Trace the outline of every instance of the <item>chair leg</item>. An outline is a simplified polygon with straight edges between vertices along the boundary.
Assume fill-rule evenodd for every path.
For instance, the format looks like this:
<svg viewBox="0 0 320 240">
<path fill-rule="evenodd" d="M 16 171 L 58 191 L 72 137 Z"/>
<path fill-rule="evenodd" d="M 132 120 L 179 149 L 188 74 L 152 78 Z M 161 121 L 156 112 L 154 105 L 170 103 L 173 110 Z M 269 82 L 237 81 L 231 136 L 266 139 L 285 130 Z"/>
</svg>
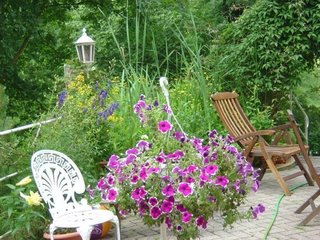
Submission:
<svg viewBox="0 0 320 240">
<path fill-rule="evenodd" d="M 81 227 L 77 228 L 77 231 L 80 235 L 82 239 L 83 240 L 90 240 L 91 233 L 93 229 L 93 226 L 88 226 L 84 225 L 86 226 L 79 226 Z"/>
<path fill-rule="evenodd" d="M 320 206 L 319 206 L 313 210 L 303 221 L 298 224 L 301 226 L 306 225 L 307 223 L 311 221 L 314 217 L 320 213 Z"/>
<path fill-rule="evenodd" d="M 115 215 L 111 221 L 112 222 L 116 225 L 116 238 L 117 240 L 121 240 L 120 231 L 120 227 L 119 218 Z"/>
<path fill-rule="evenodd" d="M 298 214 L 300 213 L 307 207 L 310 205 L 310 200 L 313 201 L 319 196 L 320 196 L 320 189 L 314 193 L 309 199 L 308 197 L 308 200 L 303 203 L 303 204 L 294 212 Z"/>
<path fill-rule="evenodd" d="M 266 158 L 266 162 L 269 168 L 274 176 L 278 182 L 280 186 L 283 190 L 286 196 L 290 196 L 291 194 L 289 190 L 287 185 L 282 177 L 279 173 L 273 162 L 269 157 L 267 160 Z"/>
<path fill-rule="evenodd" d="M 293 155 L 294 158 L 296 163 L 300 169 L 301 170 L 304 172 L 304 175 L 309 185 L 310 186 L 314 186 L 314 183 L 308 172 L 301 162 L 298 156 L 297 155 Z"/>
<path fill-rule="evenodd" d="M 50 224 L 49 228 L 50 238 L 52 240 L 54 240 L 53 233 L 54 235 L 54 231 L 58 228 L 53 224 Z"/>
</svg>

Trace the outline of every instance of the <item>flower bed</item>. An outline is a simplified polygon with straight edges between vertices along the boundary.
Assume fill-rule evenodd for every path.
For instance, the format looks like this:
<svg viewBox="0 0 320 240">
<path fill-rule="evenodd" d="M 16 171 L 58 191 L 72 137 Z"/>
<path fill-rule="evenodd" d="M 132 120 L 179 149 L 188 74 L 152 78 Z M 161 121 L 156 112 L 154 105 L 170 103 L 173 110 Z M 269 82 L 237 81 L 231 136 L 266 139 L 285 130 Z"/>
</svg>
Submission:
<svg viewBox="0 0 320 240">
<path fill-rule="evenodd" d="M 225 225 L 230 225 L 238 219 L 256 217 L 259 213 L 264 211 L 264 207 L 260 204 L 244 212 L 240 212 L 238 208 L 244 201 L 249 190 L 257 191 L 259 184 L 257 179 L 258 175 L 252 166 L 232 144 L 233 140 L 230 136 L 222 137 L 214 130 L 209 132 L 206 140 L 188 136 L 182 130 L 176 131 L 169 120 L 171 116 L 171 109 L 165 104 L 161 108 L 156 100 L 153 104 L 148 104 L 142 95 L 133 110 L 139 118 L 145 132 L 141 139 L 134 148 L 128 149 L 122 156 L 112 155 L 109 159 L 108 166 L 109 172 L 98 181 L 96 188 L 99 192 L 102 200 L 109 202 L 117 202 L 120 213 L 125 214 L 132 211 L 140 216 L 144 223 L 150 226 L 165 223 L 168 229 L 172 230 L 175 235 L 185 239 L 197 237 L 200 228 L 206 228 L 208 220 L 216 212 L 220 212 Z M 91 196 L 93 196 L 93 190 L 90 190 Z"/>
</svg>

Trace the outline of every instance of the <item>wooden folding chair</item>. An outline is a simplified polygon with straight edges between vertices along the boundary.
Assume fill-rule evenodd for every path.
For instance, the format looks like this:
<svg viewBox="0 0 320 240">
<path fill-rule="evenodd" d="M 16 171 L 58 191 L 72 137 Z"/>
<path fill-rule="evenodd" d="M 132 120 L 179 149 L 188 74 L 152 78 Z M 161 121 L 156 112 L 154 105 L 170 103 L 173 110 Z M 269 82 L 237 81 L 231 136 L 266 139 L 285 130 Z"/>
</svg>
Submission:
<svg viewBox="0 0 320 240">
<path fill-rule="evenodd" d="M 289 196 L 290 194 L 286 181 L 302 175 L 305 177 L 309 185 L 313 185 L 313 181 L 298 157 L 301 153 L 308 165 L 312 164 L 307 152 L 307 147 L 302 142 L 299 131 L 294 131 L 295 135 L 299 137 L 298 144 L 292 144 L 289 135 L 288 130 L 294 126 L 295 122 L 291 122 L 274 128 L 269 130 L 261 130 L 257 131 L 250 122 L 241 107 L 238 100 L 238 94 L 230 92 L 223 92 L 211 95 L 212 100 L 221 120 L 229 133 L 234 139 L 243 149 L 244 156 L 252 163 L 253 163 L 254 158 L 262 159 L 262 168 L 260 174 L 260 178 L 261 180 L 268 166 L 275 178 L 286 195 Z M 280 158 L 287 159 L 293 157 L 297 166 L 299 167 L 299 171 L 284 177 L 281 176 L 272 159 L 277 157 Z M 264 137 L 273 135 L 274 139 L 271 144 L 268 144 Z M 285 139 L 286 143 L 285 145 L 279 145 L 280 139 Z"/>
<path fill-rule="evenodd" d="M 301 205 L 301 206 L 294 212 L 298 214 L 300 213 L 304 210 L 310 205 L 312 210 L 305 218 L 304 220 L 299 223 L 299 225 L 305 225 L 309 222 L 317 215 L 320 213 L 320 206 L 316 206 L 314 202 L 320 195 L 320 175 L 315 168 L 312 162 L 312 161 L 307 160 L 309 161 L 306 161 L 310 173 L 312 177 L 315 181 L 319 189 Z M 299 131 L 297 127 L 295 119 L 291 111 L 288 110 L 288 114 L 290 122 L 295 133 L 299 133 Z M 302 140 L 300 136 L 297 139 L 298 142 L 302 143 Z"/>
</svg>

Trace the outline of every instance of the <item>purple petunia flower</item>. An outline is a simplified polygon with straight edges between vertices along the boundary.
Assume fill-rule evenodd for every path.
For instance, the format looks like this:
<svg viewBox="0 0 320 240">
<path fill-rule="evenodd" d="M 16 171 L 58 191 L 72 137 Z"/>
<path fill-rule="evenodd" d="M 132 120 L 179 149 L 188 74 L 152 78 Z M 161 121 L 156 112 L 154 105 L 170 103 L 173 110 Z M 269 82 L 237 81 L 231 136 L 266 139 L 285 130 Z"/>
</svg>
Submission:
<svg viewBox="0 0 320 240">
<path fill-rule="evenodd" d="M 118 192 L 116 188 L 113 188 L 109 189 L 107 196 L 107 200 L 110 202 L 115 202 L 117 198 L 118 194 Z"/>
<path fill-rule="evenodd" d="M 260 182 L 258 180 L 254 180 L 256 181 L 253 181 L 253 184 L 251 188 L 255 193 L 257 191 L 260 185 Z"/>
<path fill-rule="evenodd" d="M 261 204 L 259 203 L 257 206 L 252 209 L 252 214 L 253 218 L 257 218 L 258 214 L 263 213 L 265 211 L 265 207 Z"/>
<path fill-rule="evenodd" d="M 110 173 L 108 173 L 106 177 L 106 181 L 109 186 L 113 186 L 115 182 L 115 177 Z"/>
<path fill-rule="evenodd" d="M 130 181 L 132 184 L 136 184 L 138 182 L 139 178 L 139 176 L 135 175 L 133 175 Z"/>
<path fill-rule="evenodd" d="M 113 155 L 109 158 L 108 167 L 112 169 L 117 169 L 115 168 L 119 167 L 119 163 L 118 161 L 119 157 L 117 155 Z"/>
<path fill-rule="evenodd" d="M 140 179 L 145 182 L 148 177 L 147 171 L 146 167 L 143 167 L 140 172 L 139 175 Z"/>
<path fill-rule="evenodd" d="M 165 219 L 165 223 L 168 229 L 171 230 L 172 228 L 172 223 L 169 217 L 166 217 Z"/>
<path fill-rule="evenodd" d="M 94 190 L 89 186 L 91 185 L 88 185 L 87 190 L 91 199 L 95 198 L 94 197 Z"/>
<path fill-rule="evenodd" d="M 140 201 L 139 204 L 139 211 L 140 215 L 144 215 L 149 209 L 149 207 L 145 201 Z"/>
<path fill-rule="evenodd" d="M 125 162 L 127 165 L 135 161 L 137 156 L 133 154 L 129 154 L 126 158 L 126 161 Z"/>
<path fill-rule="evenodd" d="M 173 203 L 170 201 L 164 200 L 162 204 L 161 205 L 161 209 L 163 213 L 170 213 L 172 211 L 173 207 Z"/>
<path fill-rule="evenodd" d="M 147 191 L 145 191 L 144 187 L 140 187 L 138 188 L 137 188 L 131 192 L 131 198 L 136 201 L 138 201 L 142 199 L 144 199 L 145 195 L 146 197 Z"/>
<path fill-rule="evenodd" d="M 171 115 L 172 111 L 168 105 L 164 104 L 162 110 L 169 115 L 170 113 Z"/>
<path fill-rule="evenodd" d="M 176 230 L 177 232 L 181 232 L 182 231 L 182 227 L 183 226 L 180 225 L 176 226 Z"/>
<path fill-rule="evenodd" d="M 209 165 L 205 167 L 205 170 L 206 174 L 210 175 L 214 175 L 218 170 L 218 166 L 211 164 L 213 165 Z"/>
<path fill-rule="evenodd" d="M 207 226 L 207 222 L 203 216 L 198 216 L 200 217 L 196 218 L 195 222 L 198 227 L 200 227 L 201 226 L 204 230 Z"/>
<path fill-rule="evenodd" d="M 98 181 L 97 186 L 98 190 L 104 190 L 108 189 L 108 184 L 106 183 L 104 178 L 102 178 Z"/>
<path fill-rule="evenodd" d="M 165 186 L 162 190 L 162 194 L 167 197 L 173 196 L 175 194 L 175 190 L 171 184 L 169 184 Z"/>
<path fill-rule="evenodd" d="M 173 133 L 173 135 L 176 140 L 182 142 L 180 143 L 184 143 L 186 139 L 186 137 L 182 132 L 176 131 Z"/>
<path fill-rule="evenodd" d="M 152 197 L 148 199 L 150 200 L 148 201 L 151 206 L 153 206 L 157 205 L 158 201 L 156 197 Z"/>
<path fill-rule="evenodd" d="M 196 180 L 192 177 L 188 176 L 186 178 L 186 182 L 189 183 L 194 183 L 195 181 Z"/>
<path fill-rule="evenodd" d="M 216 185 L 220 185 L 222 187 L 226 187 L 229 182 L 229 181 L 226 176 L 217 176 L 215 181 L 214 184 Z"/>
<path fill-rule="evenodd" d="M 193 188 L 189 185 L 192 185 L 186 182 L 181 182 L 178 187 L 178 192 L 182 194 L 185 197 L 187 197 L 193 193 Z"/>
<path fill-rule="evenodd" d="M 157 174 L 160 172 L 160 168 L 158 167 L 150 167 L 147 172 L 149 174 L 154 174 L 152 173 Z"/>
<path fill-rule="evenodd" d="M 177 204 L 176 207 L 176 209 L 182 213 L 188 210 L 181 204 Z"/>
<path fill-rule="evenodd" d="M 164 163 L 165 162 L 165 158 L 161 156 L 157 156 L 155 159 L 156 161 L 160 163 Z"/>
<path fill-rule="evenodd" d="M 138 148 L 143 152 L 149 150 L 151 146 L 149 142 L 142 140 L 141 140 L 137 143 L 136 147 Z"/>
<path fill-rule="evenodd" d="M 139 153 L 138 149 L 136 148 L 130 148 L 132 149 L 128 149 L 126 152 L 126 154 L 127 156 L 131 154 L 138 155 Z"/>
<path fill-rule="evenodd" d="M 172 129 L 172 126 L 170 122 L 166 120 L 164 121 L 160 121 L 158 124 L 158 130 L 162 133 L 166 133 Z"/>
<path fill-rule="evenodd" d="M 159 218 L 162 213 L 160 208 L 156 206 L 153 206 L 150 210 L 150 214 L 153 219 L 155 220 Z"/>
<path fill-rule="evenodd" d="M 187 211 L 186 211 L 182 213 L 182 222 L 184 223 L 188 223 L 191 219 L 193 215 Z"/>
</svg>

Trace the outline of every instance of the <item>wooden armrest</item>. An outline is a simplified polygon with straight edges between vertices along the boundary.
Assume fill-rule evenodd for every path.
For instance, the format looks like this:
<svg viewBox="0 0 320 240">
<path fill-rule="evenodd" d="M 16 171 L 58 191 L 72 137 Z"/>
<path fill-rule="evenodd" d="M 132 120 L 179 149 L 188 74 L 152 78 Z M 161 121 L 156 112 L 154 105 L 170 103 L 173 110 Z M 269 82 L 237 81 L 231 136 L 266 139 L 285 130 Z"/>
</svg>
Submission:
<svg viewBox="0 0 320 240">
<path fill-rule="evenodd" d="M 285 123 L 287 124 L 284 124 L 271 128 L 271 130 L 279 131 L 280 130 L 285 130 L 291 128 L 291 124 L 289 123 Z"/>
<path fill-rule="evenodd" d="M 237 141 L 247 138 L 258 136 L 264 136 L 268 135 L 269 136 L 274 135 L 276 131 L 274 130 L 260 130 L 258 131 L 257 131 L 245 134 L 241 136 L 235 138 L 235 141 Z"/>
</svg>

